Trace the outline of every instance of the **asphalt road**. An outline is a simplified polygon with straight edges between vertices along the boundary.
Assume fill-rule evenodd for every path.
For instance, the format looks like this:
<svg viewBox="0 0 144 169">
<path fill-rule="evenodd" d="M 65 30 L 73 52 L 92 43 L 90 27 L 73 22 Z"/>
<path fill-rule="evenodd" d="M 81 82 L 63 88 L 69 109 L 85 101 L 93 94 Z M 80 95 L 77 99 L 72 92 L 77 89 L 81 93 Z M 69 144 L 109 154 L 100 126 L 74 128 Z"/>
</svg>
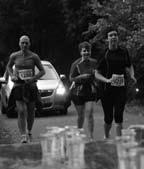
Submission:
<svg viewBox="0 0 144 169">
<path fill-rule="evenodd" d="M 44 133 L 45 131 L 46 126 L 56 126 L 63 127 L 66 125 L 76 125 L 77 117 L 76 111 L 73 105 L 71 105 L 68 110 L 68 115 L 56 115 L 50 116 L 36 117 L 35 122 L 33 128 L 33 141 L 39 141 L 40 139 L 40 133 Z M 15 143 L 20 142 L 20 135 L 17 126 L 17 118 L 8 118 L 5 116 L 1 116 L 1 121 L 2 121 L 1 125 L 3 125 L 4 134 L 1 134 L 0 137 L 0 143 Z M 95 140 L 99 140 L 103 139 L 104 132 L 103 131 L 103 111 L 100 103 L 97 103 L 95 107 L 94 114 L 95 127 L 94 130 L 94 138 Z M 125 121 L 124 122 L 124 128 L 127 128 L 129 125 L 134 124 L 144 124 L 144 117 L 142 116 L 135 115 L 125 112 L 124 117 Z M 115 136 L 115 128 L 114 124 L 113 124 L 111 137 L 114 138 Z M 85 119 L 84 128 L 87 135 L 87 122 Z M 3 138 L 3 142 L 2 140 Z"/>
</svg>

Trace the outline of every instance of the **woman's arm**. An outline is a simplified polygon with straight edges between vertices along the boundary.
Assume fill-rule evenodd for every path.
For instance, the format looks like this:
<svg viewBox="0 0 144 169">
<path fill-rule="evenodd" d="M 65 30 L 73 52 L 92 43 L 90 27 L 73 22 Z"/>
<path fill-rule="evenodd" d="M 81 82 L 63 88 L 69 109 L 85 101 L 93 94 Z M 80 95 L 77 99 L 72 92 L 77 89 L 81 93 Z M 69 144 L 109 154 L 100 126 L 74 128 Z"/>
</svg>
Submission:
<svg viewBox="0 0 144 169">
<path fill-rule="evenodd" d="M 112 79 L 113 78 L 108 79 L 106 78 L 102 75 L 96 70 L 95 71 L 95 77 L 96 79 L 106 83 L 111 83 Z"/>
<path fill-rule="evenodd" d="M 132 64 L 131 66 L 126 68 L 126 70 L 129 74 L 131 79 L 134 80 L 135 84 L 137 80 L 136 79 L 134 75 L 134 69 Z"/>
<path fill-rule="evenodd" d="M 76 62 L 74 62 L 71 67 L 69 76 L 70 82 L 74 82 L 73 81 L 77 83 L 80 83 L 81 81 L 82 76 L 79 74 L 77 67 L 78 61 Z"/>
<path fill-rule="evenodd" d="M 78 67 L 78 65 L 81 59 L 80 59 L 78 60 L 77 60 L 73 63 L 71 67 L 69 76 L 70 82 L 74 82 L 73 81 L 77 83 L 83 83 L 87 82 L 87 80 L 91 79 L 92 76 L 93 75 L 88 73 L 82 74 L 81 75 Z"/>
<path fill-rule="evenodd" d="M 87 80 L 91 78 L 92 75 L 88 74 L 83 74 L 79 75 L 74 78 L 73 77 L 73 81 L 77 82 L 80 83 L 78 82 L 83 83 L 87 81 Z"/>
</svg>

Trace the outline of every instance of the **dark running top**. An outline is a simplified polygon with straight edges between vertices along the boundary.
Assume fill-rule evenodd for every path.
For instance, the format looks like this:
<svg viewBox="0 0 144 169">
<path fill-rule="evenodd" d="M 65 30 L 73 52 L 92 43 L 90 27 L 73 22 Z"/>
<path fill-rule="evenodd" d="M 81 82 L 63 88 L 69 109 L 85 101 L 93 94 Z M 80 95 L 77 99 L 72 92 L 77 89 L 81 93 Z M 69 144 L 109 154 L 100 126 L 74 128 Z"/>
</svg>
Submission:
<svg viewBox="0 0 144 169">
<path fill-rule="evenodd" d="M 91 58 L 84 60 L 81 59 L 83 58 L 80 58 L 74 62 L 71 67 L 70 76 L 69 75 L 71 81 L 73 79 L 75 81 L 74 79 L 79 75 L 84 74 L 88 74 L 93 75 L 94 73 L 95 68 L 96 70 L 97 65 L 97 61 L 95 59 Z M 76 81 L 76 83 L 85 83 L 85 81 L 86 80 L 79 80 L 81 81 Z M 86 82 L 90 83 L 89 82 L 89 78 Z"/>
<path fill-rule="evenodd" d="M 112 74 L 122 74 L 126 75 L 126 67 L 130 67 L 131 65 L 131 60 L 128 52 L 127 49 L 123 48 L 119 48 L 115 50 L 107 50 L 105 54 L 105 57 L 103 57 L 99 65 L 98 64 L 98 69 L 105 77 L 110 78 L 111 78 Z"/>
<path fill-rule="evenodd" d="M 70 69 L 69 78 L 70 82 L 74 81 L 73 80 L 73 71 L 76 71 L 74 70 L 77 65 L 81 60 L 82 58 L 81 57 L 79 58 L 73 62 Z"/>
<path fill-rule="evenodd" d="M 78 59 L 72 64 L 69 77 L 70 79 L 70 81 L 74 81 L 76 85 L 78 90 L 77 95 L 85 96 L 87 95 L 91 95 L 95 89 L 94 89 L 96 84 L 94 76 L 94 70 L 96 69 L 97 65 L 97 61 L 95 59 L 91 58 L 84 60 L 81 59 L 83 58 L 80 58 Z M 90 76 L 88 78 L 84 79 L 78 79 L 76 80 L 75 78 L 80 75 L 82 75 L 83 74 L 89 74 Z"/>
</svg>

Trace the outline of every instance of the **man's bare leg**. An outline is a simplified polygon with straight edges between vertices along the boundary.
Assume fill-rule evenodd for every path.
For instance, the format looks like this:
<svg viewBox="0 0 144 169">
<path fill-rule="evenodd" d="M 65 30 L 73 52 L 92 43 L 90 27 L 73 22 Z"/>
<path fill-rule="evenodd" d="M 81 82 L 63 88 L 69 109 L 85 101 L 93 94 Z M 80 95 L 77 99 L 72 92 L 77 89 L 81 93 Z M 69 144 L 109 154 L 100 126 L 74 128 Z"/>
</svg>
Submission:
<svg viewBox="0 0 144 169">
<path fill-rule="evenodd" d="M 21 143 L 22 142 L 23 143 L 27 142 L 26 135 L 26 127 L 27 113 L 27 109 L 26 104 L 22 101 L 16 101 L 16 104 L 18 116 L 18 126 L 20 133 L 22 137 Z"/>
<path fill-rule="evenodd" d="M 35 116 L 35 103 L 34 102 L 30 102 L 27 106 L 28 110 L 27 122 L 27 126 L 28 134 L 30 141 L 32 140 L 32 130 L 34 122 Z"/>
</svg>

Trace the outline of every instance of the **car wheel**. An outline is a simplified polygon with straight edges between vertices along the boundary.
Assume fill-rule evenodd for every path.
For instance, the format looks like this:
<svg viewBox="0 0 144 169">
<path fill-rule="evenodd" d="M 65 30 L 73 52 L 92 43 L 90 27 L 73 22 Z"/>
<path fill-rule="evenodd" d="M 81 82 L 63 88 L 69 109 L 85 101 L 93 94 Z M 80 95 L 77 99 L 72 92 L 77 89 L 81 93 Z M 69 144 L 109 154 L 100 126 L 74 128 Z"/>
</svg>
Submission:
<svg viewBox="0 0 144 169">
<path fill-rule="evenodd" d="M 6 109 L 2 103 L 1 102 L 0 109 L 2 110 L 0 110 L 2 114 L 6 114 Z"/>
<path fill-rule="evenodd" d="M 8 109 L 6 113 L 7 117 L 10 118 L 17 117 L 17 113 L 15 109 L 15 107 L 12 107 Z"/>
<path fill-rule="evenodd" d="M 6 110 L 7 117 L 17 117 L 17 114 L 15 101 L 13 95 L 10 95 L 8 102 L 7 111 Z"/>
<path fill-rule="evenodd" d="M 41 102 L 37 102 L 35 108 L 35 113 L 36 117 L 40 117 L 42 115 L 43 111 Z"/>
<path fill-rule="evenodd" d="M 37 117 L 41 117 L 43 112 L 40 108 L 40 111 L 39 109 L 35 109 L 35 116 Z"/>
<path fill-rule="evenodd" d="M 66 108 L 60 111 L 62 115 L 67 115 L 68 113 L 68 108 Z"/>
<path fill-rule="evenodd" d="M 6 114 L 7 108 L 6 103 L 7 105 L 7 98 L 5 98 L 5 102 L 2 98 L 2 95 L 0 95 L 0 110 L 2 114 Z"/>
</svg>

